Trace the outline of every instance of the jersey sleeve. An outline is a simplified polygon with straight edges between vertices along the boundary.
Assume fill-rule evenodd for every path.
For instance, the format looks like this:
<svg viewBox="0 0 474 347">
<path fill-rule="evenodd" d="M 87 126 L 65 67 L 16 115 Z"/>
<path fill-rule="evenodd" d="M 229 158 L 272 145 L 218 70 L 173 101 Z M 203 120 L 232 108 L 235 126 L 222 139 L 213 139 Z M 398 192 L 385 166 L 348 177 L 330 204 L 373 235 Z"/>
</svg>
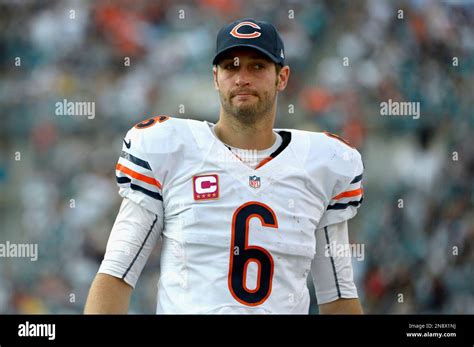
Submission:
<svg viewBox="0 0 474 347">
<path fill-rule="evenodd" d="M 363 190 L 362 181 L 364 168 L 360 153 L 355 149 L 351 149 L 353 150 L 344 152 L 344 157 L 339 161 L 343 162 L 339 171 L 344 171 L 344 175 L 340 175 L 332 191 L 330 200 L 322 217 L 318 225 L 319 230 L 329 225 L 339 223 L 350 219 L 354 217 L 363 200 Z"/>
<path fill-rule="evenodd" d="M 135 287 L 137 281 L 161 233 L 163 226 L 163 215 L 153 213 L 141 206 L 126 198 L 124 198 L 109 237 L 104 258 L 98 272 L 108 274 L 115 277 L 123 279 L 129 286 Z"/>
<path fill-rule="evenodd" d="M 116 178 L 119 189 L 119 195 L 132 201 L 153 213 L 159 213 L 163 208 L 162 185 L 161 179 L 156 177 L 152 168 L 152 164 L 144 145 L 146 131 L 140 129 L 132 128 L 128 132 L 123 141 L 122 150 L 116 168 Z"/>
<path fill-rule="evenodd" d="M 337 224 L 333 224 L 329 226 L 316 230 L 316 253 L 311 265 L 311 272 L 316 293 L 317 301 L 319 305 L 331 302 L 341 298 L 358 298 L 357 289 L 353 279 L 353 273 L 352 260 L 351 256 L 342 252 L 333 251 L 341 247 L 344 248 L 349 245 L 347 220 Z"/>
</svg>

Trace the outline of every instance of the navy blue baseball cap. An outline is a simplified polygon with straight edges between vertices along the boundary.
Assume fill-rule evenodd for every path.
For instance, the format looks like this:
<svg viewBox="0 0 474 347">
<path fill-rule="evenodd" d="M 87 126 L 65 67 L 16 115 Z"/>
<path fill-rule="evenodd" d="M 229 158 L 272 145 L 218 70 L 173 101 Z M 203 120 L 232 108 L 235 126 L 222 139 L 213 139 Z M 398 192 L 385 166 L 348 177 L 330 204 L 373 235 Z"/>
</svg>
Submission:
<svg viewBox="0 0 474 347">
<path fill-rule="evenodd" d="M 285 54 L 283 42 L 276 28 L 270 23 L 262 21 L 257 21 L 253 19 L 242 19 L 231 23 L 220 29 L 217 38 L 216 53 L 212 62 L 215 66 L 224 53 L 231 49 L 239 47 L 248 47 L 259 51 L 278 64 L 285 65 Z"/>
</svg>

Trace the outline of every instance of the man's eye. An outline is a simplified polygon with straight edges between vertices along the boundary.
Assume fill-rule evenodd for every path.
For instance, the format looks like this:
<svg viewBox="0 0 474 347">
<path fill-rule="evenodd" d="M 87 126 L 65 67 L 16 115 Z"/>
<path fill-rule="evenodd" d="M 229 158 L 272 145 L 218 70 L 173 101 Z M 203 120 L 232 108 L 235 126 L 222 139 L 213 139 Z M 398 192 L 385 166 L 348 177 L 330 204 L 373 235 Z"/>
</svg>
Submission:
<svg viewBox="0 0 474 347">
<path fill-rule="evenodd" d="M 257 63 L 255 65 L 254 63 L 254 68 L 258 70 L 263 69 L 265 66 L 263 64 Z"/>
<path fill-rule="evenodd" d="M 232 63 L 228 63 L 224 65 L 224 69 L 231 70 L 237 67 Z"/>
</svg>

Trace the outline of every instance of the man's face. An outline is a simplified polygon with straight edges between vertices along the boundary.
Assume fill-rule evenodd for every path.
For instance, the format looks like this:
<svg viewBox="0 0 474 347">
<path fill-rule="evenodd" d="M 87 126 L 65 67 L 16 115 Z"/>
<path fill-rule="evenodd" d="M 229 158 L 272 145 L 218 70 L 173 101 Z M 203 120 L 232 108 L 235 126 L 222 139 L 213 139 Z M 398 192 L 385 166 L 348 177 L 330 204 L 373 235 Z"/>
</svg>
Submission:
<svg viewBox="0 0 474 347">
<path fill-rule="evenodd" d="M 222 107 L 226 113 L 237 118 L 242 122 L 247 124 L 251 124 L 262 117 L 270 113 L 276 101 L 277 91 L 285 89 L 286 83 L 284 75 L 282 84 L 281 72 L 285 72 L 288 67 L 284 67 L 280 73 L 277 75 L 275 64 L 264 55 L 253 49 L 237 48 L 228 53 L 220 59 L 218 66 L 214 70 L 214 78 L 215 86 L 219 93 Z"/>
</svg>

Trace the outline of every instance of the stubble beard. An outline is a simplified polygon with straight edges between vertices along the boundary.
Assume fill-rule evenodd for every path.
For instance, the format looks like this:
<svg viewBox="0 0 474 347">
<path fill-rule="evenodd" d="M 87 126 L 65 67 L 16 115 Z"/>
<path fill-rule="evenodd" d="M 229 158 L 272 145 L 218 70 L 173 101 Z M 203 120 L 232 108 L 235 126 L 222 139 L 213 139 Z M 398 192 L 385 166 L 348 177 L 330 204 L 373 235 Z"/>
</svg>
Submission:
<svg viewBox="0 0 474 347">
<path fill-rule="evenodd" d="M 226 95 L 219 91 L 222 106 L 225 112 L 237 120 L 240 124 L 250 125 L 254 124 L 266 117 L 271 115 L 271 110 L 276 100 L 276 89 L 272 95 L 268 92 L 264 92 L 262 96 L 256 96 L 257 100 L 255 102 L 237 106 L 233 102 L 233 98 L 231 98 L 230 93 Z"/>
</svg>

